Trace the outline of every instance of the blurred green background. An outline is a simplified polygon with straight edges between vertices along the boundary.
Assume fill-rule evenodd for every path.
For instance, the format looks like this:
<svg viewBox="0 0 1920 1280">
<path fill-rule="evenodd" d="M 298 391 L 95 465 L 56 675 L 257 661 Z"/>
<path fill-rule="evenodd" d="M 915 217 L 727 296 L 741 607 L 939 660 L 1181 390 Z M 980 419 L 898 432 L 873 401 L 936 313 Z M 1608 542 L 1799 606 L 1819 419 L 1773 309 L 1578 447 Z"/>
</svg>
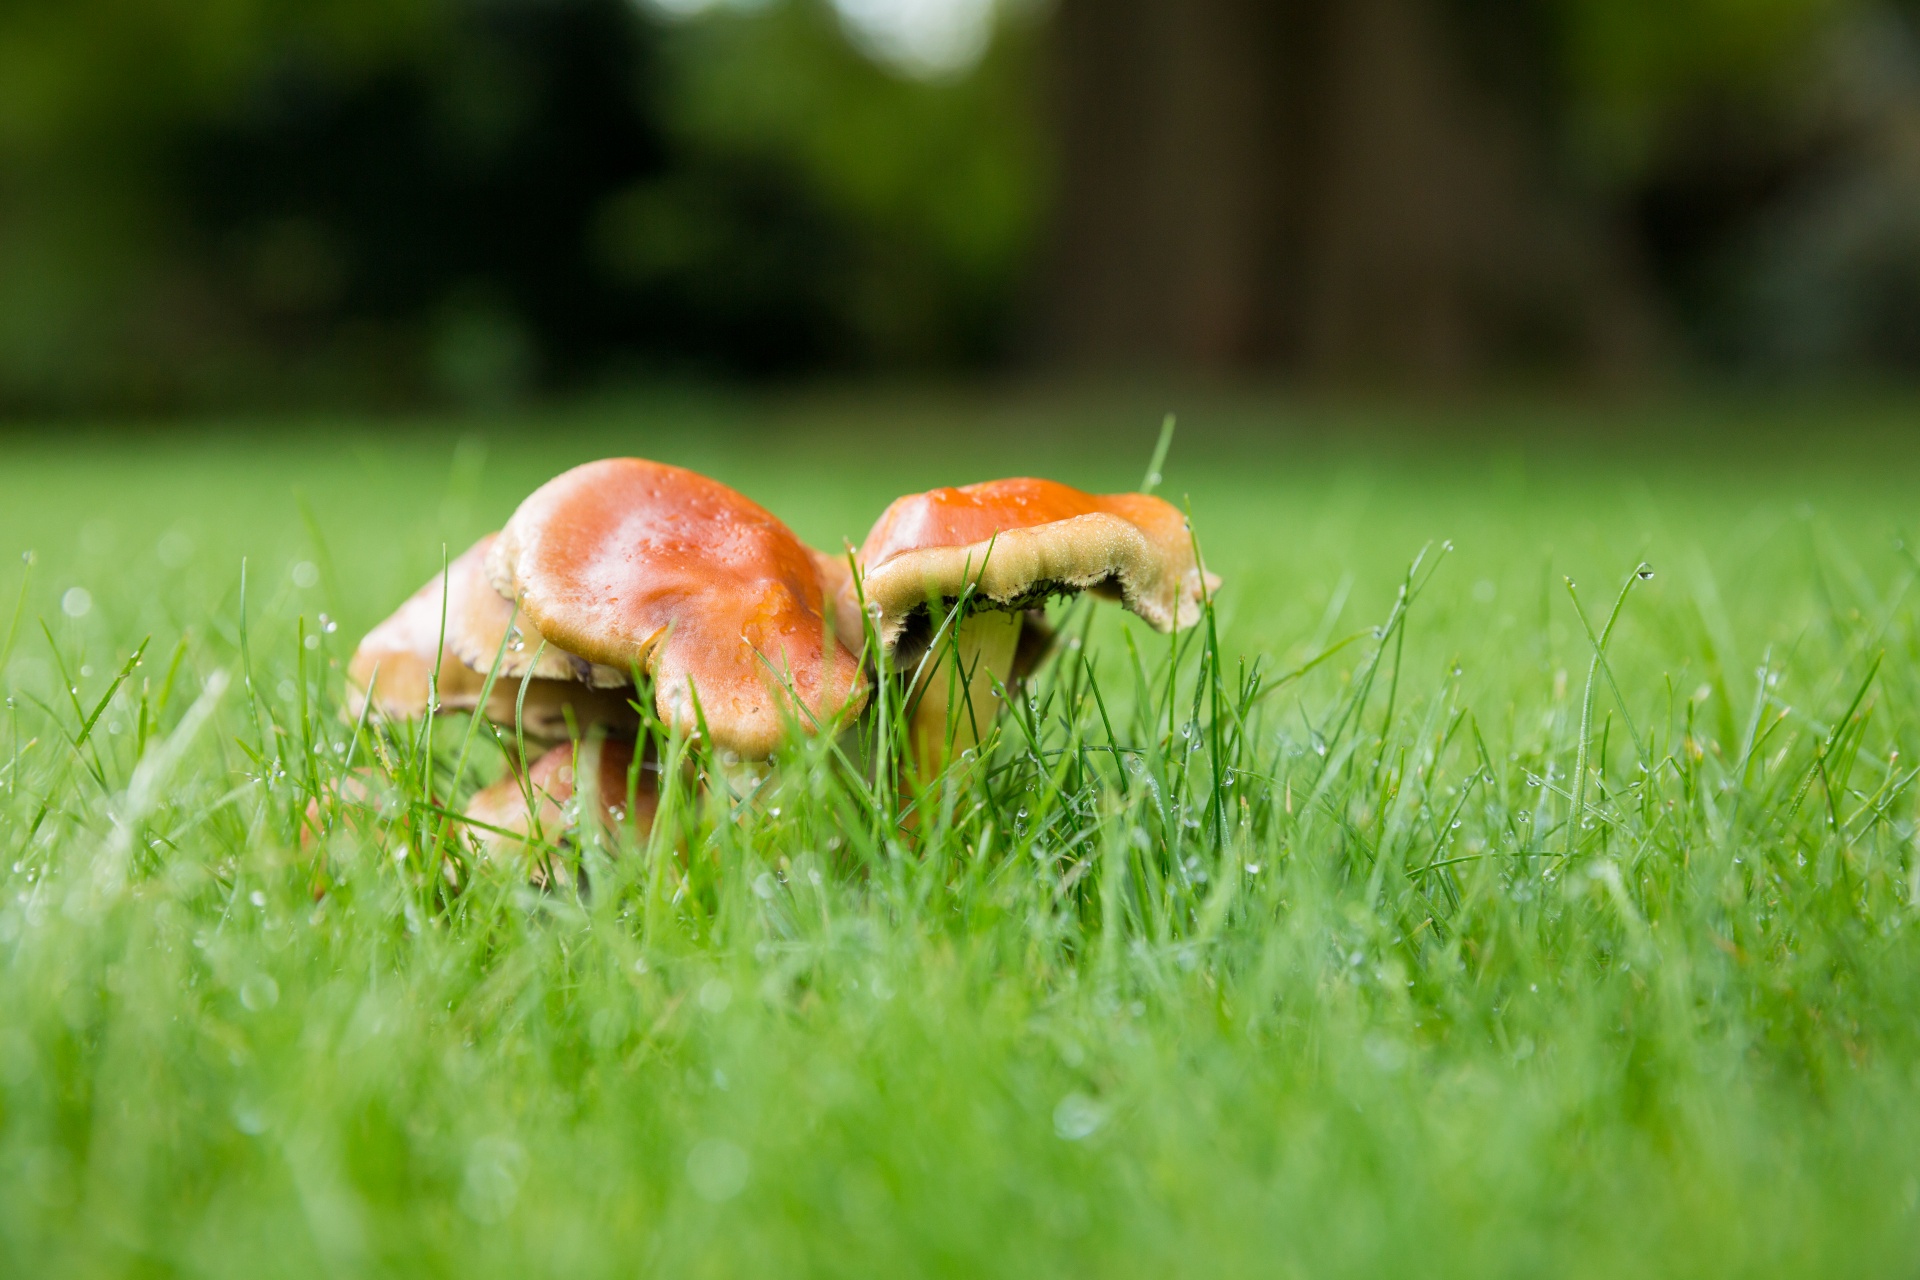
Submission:
<svg viewBox="0 0 1920 1280">
<path fill-rule="evenodd" d="M 614 0 L 12 0 L 0 9 L 0 413 L 174 412 L 253 406 L 485 405 L 682 381 L 1209 375 L 1304 384 L 1642 386 L 1695 378 L 1898 384 L 1920 361 L 1920 5 L 1886 0 Z"/>
</svg>

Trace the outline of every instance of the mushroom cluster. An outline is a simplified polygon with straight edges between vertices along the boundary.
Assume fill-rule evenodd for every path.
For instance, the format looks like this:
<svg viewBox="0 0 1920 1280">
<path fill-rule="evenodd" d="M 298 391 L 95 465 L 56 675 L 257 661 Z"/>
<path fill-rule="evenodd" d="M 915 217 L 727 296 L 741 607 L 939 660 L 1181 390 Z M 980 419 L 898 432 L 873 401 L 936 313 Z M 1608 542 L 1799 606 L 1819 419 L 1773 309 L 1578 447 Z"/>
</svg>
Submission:
<svg viewBox="0 0 1920 1280">
<path fill-rule="evenodd" d="M 465 814 L 485 848 L 563 828 L 576 793 L 589 793 L 602 821 L 649 825 L 655 805 L 651 764 L 634 755 L 644 708 L 663 728 L 744 760 L 764 760 L 797 736 L 838 732 L 861 714 L 874 679 L 899 676 L 909 684 L 912 762 L 926 778 L 985 735 L 997 686 L 1011 687 L 1044 656 L 1050 637 L 1039 609 L 1050 597 L 1085 592 L 1116 600 L 1163 632 L 1192 626 L 1218 580 L 1201 566 L 1184 515 L 1169 503 L 1146 494 L 1093 495 L 1048 480 L 1008 479 L 905 496 L 892 503 L 849 558 L 808 548 L 777 517 L 729 487 L 685 469 L 632 457 L 591 462 L 559 475 L 526 497 L 499 533 L 480 539 L 364 637 L 350 663 L 348 713 L 404 721 L 443 712 L 472 711 L 547 749 L 471 799 Z"/>
</svg>

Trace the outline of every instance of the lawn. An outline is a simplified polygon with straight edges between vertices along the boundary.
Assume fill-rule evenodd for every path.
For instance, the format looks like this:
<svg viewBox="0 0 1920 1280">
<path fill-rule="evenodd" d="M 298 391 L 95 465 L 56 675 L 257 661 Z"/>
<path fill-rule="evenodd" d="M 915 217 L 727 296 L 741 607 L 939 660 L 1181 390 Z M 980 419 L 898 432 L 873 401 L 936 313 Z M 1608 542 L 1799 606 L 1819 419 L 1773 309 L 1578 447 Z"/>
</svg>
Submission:
<svg viewBox="0 0 1920 1280">
<path fill-rule="evenodd" d="M 1920 462 L 1907 408 L 1792 406 L 1409 414 L 1236 402 L 1189 410 L 1164 475 L 1224 583 L 1211 622 L 1173 644 L 1110 607 L 1054 606 L 1068 639 L 1002 722 L 990 763 L 901 816 L 899 793 L 815 743 L 758 777 L 720 770 L 675 815 L 680 842 L 584 842 L 590 893 L 530 887 L 523 866 L 475 860 L 430 817 L 300 835 L 309 797 L 374 751 L 338 714 L 342 666 L 357 636 L 551 474 L 590 457 L 631 452 L 700 469 L 753 495 L 818 546 L 859 538 L 891 496 L 933 485 L 1032 472 L 1103 491 L 1139 485 L 1155 420 L 1123 405 L 687 398 L 468 422 L 299 421 L 154 430 L 53 428 L 0 435 L 0 877 L 0 1275 L 213 1276 L 1910 1274 L 1920 1253 L 1920 792 L 1920 564 L 1909 545 Z M 404 733 L 386 740 L 398 793 L 454 799 L 501 768 L 499 749 L 449 718 L 424 756 Z"/>
</svg>

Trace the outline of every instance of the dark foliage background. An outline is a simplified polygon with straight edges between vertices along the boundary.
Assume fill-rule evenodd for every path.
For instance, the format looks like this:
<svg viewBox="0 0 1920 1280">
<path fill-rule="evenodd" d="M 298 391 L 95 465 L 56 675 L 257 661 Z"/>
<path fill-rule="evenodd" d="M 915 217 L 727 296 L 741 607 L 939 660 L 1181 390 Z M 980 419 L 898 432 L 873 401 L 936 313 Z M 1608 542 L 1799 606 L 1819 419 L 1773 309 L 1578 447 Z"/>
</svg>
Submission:
<svg viewBox="0 0 1920 1280">
<path fill-rule="evenodd" d="M 1628 384 L 1699 373 L 1775 379 L 1906 379 L 1920 363 L 1920 60 L 1911 5 L 1877 0 L 1022 0 L 318 0 L 297 6 L 263 0 L 17 0 L 0 10 L 0 405 L 14 413 L 304 403 L 485 403 L 657 379 L 966 374 L 997 370 L 1208 371 L 1375 385 L 1459 385 L 1513 378 Z"/>
</svg>

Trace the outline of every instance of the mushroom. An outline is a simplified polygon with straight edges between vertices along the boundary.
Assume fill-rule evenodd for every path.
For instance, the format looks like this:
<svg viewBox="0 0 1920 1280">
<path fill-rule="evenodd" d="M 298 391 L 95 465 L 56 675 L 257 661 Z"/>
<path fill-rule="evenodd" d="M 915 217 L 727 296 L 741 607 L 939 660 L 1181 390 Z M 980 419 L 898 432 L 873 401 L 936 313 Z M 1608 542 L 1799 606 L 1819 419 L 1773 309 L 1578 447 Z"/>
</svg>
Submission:
<svg viewBox="0 0 1920 1280">
<path fill-rule="evenodd" d="M 1028 613 L 1051 596 L 1088 591 L 1119 602 L 1163 633 L 1193 626 L 1218 578 L 1201 567 L 1185 516 L 1167 501 L 1144 494 L 1093 495 L 1053 481 L 1016 477 L 898 498 L 878 520 L 858 553 L 863 591 L 883 651 L 898 671 L 918 668 L 948 610 L 965 596 L 967 604 L 953 635 L 957 672 L 940 655 L 920 682 L 912 726 L 914 756 L 924 767 L 937 768 L 953 753 L 976 744 L 991 719 L 993 682 L 1008 684 L 1023 660 L 1038 661 Z"/>
<path fill-rule="evenodd" d="M 536 835 L 555 844 L 579 819 L 567 811 L 583 777 L 592 778 L 594 808 L 602 827 L 610 832 L 629 820 L 640 837 L 650 831 L 658 806 L 657 782 L 650 765 L 633 774 L 634 743 L 624 738 L 601 738 L 595 735 L 583 742 L 557 745 L 536 760 L 523 777 L 514 769 L 472 796 L 464 811 L 481 852 L 496 857 Z"/>
<path fill-rule="evenodd" d="M 501 662 L 484 712 L 490 720 L 511 726 L 520 707 L 525 735 L 549 742 L 567 737 L 569 712 L 576 728 L 595 723 L 631 728 L 639 722 L 626 694 L 611 687 L 628 685 L 627 678 L 541 642 L 531 626 L 515 619 L 512 604 L 492 589 L 483 566 L 495 535 L 488 535 L 453 561 L 362 639 L 349 664 L 347 715 L 357 719 L 365 710 L 370 690 L 374 708 L 392 720 L 417 719 L 431 712 L 476 710 L 498 654 Z M 530 673 L 524 701 L 521 705 L 522 677 Z"/>
<path fill-rule="evenodd" d="M 703 720 L 713 746 L 750 758 L 766 758 L 783 742 L 788 727 L 828 730 L 863 706 L 866 689 L 859 662 L 844 645 L 830 558 L 806 548 L 780 520 L 729 487 L 690 471 L 635 457 L 590 462 L 560 475 L 530 495 L 510 519 L 488 555 L 488 574 L 501 594 L 517 601 L 529 624 L 563 650 L 605 667 L 650 675 L 659 718 L 675 732 L 695 733 Z"/>
</svg>

